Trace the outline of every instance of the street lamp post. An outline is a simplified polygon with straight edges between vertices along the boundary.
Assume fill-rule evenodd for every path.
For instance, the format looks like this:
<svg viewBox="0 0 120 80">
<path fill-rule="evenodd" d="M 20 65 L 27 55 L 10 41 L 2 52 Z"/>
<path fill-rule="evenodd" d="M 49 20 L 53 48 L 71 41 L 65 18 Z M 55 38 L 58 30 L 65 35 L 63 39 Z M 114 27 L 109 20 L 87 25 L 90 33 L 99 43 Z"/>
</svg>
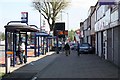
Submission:
<svg viewBox="0 0 120 80">
<path fill-rule="evenodd" d="M 41 5 L 42 7 L 41 2 L 34 2 L 35 8 L 39 11 L 40 15 L 40 32 L 41 30 Z"/>
<path fill-rule="evenodd" d="M 67 29 L 69 32 L 69 13 L 64 11 L 60 11 L 62 12 L 66 14 L 67 14 Z M 67 38 L 69 36 L 68 34 Z M 64 40 L 65 42 L 65 37 Z"/>
<path fill-rule="evenodd" d="M 61 11 L 61 22 L 62 20 L 62 13 L 68 14 L 67 15 L 67 28 L 69 31 L 69 13 L 64 11 Z"/>
<path fill-rule="evenodd" d="M 67 19 L 66 17 L 67 21 L 67 28 L 69 32 L 69 13 L 64 11 L 61 11 L 61 22 L 62 20 L 62 13 L 68 14 L 67 15 Z M 66 35 L 64 39 L 63 37 L 63 43 L 64 41 L 63 45 L 64 43 L 65 45 Z"/>
<path fill-rule="evenodd" d="M 67 23 L 68 30 L 69 32 L 69 14 L 67 12 L 67 22 L 68 24 Z"/>
<path fill-rule="evenodd" d="M 39 6 L 40 10 L 39 8 L 40 12 L 40 31 L 42 31 L 41 26 L 41 1 L 40 3 L 40 8 Z"/>
</svg>

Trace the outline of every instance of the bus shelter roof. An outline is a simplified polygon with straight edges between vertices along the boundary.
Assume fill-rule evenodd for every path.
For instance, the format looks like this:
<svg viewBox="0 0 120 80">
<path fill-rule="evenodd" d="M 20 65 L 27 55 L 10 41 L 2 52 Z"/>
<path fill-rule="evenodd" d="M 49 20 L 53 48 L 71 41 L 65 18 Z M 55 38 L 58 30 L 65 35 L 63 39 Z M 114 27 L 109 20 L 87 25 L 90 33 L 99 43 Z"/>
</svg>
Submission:
<svg viewBox="0 0 120 80">
<path fill-rule="evenodd" d="M 5 30 L 6 28 L 8 32 L 15 32 L 13 31 L 20 32 L 18 31 L 25 32 L 35 32 L 40 31 L 36 28 L 34 28 L 28 25 L 15 24 L 11 25 L 8 25 L 4 26 Z"/>
</svg>

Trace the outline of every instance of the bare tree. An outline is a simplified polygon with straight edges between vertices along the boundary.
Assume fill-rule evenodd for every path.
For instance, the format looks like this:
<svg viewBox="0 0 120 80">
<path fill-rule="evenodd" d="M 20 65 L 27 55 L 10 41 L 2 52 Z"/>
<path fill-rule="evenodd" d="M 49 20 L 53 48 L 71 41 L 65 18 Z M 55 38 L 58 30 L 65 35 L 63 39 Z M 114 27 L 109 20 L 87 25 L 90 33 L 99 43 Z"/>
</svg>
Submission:
<svg viewBox="0 0 120 80">
<path fill-rule="evenodd" d="M 41 13 L 47 21 L 49 25 L 50 31 L 53 31 L 56 19 L 57 19 L 57 15 L 61 12 L 60 11 L 64 9 L 68 6 L 69 2 L 68 2 L 65 0 L 46 0 L 48 1 L 44 0 L 40 0 L 38 1 L 34 1 L 33 3 L 33 7 Z"/>
</svg>

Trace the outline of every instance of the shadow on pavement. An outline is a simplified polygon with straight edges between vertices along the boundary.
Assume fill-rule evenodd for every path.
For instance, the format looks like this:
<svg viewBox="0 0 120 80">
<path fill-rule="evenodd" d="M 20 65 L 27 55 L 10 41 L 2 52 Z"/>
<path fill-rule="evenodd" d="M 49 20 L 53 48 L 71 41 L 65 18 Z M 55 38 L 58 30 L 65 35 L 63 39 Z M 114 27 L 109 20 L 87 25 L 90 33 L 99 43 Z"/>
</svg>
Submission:
<svg viewBox="0 0 120 80">
<path fill-rule="evenodd" d="M 40 71 L 48 65 L 55 59 L 57 54 L 53 53 L 54 54 L 48 55 L 35 61 L 33 61 L 27 64 L 22 64 L 23 66 L 17 69 L 9 74 L 4 75 L 2 78 L 2 80 L 29 80 Z M 36 58 L 35 56 L 34 58 Z"/>
</svg>

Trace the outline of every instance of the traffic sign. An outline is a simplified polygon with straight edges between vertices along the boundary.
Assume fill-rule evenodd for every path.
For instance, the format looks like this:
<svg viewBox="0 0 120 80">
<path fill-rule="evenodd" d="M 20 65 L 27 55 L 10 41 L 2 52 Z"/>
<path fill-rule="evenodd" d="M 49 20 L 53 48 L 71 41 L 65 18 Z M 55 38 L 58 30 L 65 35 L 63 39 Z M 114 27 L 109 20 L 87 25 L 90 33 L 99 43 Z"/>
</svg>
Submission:
<svg viewBox="0 0 120 80">
<path fill-rule="evenodd" d="M 21 22 L 24 23 L 28 23 L 28 12 L 21 12 Z"/>
</svg>

